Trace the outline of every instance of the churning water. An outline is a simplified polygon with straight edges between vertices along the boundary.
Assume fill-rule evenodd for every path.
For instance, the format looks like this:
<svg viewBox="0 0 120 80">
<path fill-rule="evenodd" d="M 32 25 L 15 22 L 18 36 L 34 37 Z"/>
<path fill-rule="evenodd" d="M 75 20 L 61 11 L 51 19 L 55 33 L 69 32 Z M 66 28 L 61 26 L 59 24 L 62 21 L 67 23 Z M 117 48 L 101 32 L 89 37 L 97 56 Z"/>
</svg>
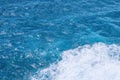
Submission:
<svg viewBox="0 0 120 80">
<path fill-rule="evenodd" d="M 120 69 L 119 71 L 120 65 L 120 0 L 62 0 L 0 0 L 0 80 L 120 80 Z"/>
</svg>

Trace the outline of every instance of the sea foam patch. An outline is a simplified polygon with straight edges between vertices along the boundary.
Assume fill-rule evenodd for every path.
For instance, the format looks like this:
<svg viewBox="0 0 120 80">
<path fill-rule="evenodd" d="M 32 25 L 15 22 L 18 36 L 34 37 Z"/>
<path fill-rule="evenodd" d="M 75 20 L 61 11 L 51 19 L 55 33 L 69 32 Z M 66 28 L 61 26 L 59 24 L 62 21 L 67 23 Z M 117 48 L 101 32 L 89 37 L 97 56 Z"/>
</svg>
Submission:
<svg viewBox="0 0 120 80">
<path fill-rule="evenodd" d="M 61 58 L 62 56 L 62 60 L 60 61 L 56 64 L 52 64 L 50 67 L 43 70 L 39 70 L 35 75 L 31 77 L 31 80 L 120 80 L 120 60 L 119 62 L 120 56 L 120 46 L 114 45 L 107 45 L 103 43 L 97 43 L 91 46 L 89 45 L 81 46 L 75 49 L 73 49 L 66 51 L 63 52 Z"/>
</svg>

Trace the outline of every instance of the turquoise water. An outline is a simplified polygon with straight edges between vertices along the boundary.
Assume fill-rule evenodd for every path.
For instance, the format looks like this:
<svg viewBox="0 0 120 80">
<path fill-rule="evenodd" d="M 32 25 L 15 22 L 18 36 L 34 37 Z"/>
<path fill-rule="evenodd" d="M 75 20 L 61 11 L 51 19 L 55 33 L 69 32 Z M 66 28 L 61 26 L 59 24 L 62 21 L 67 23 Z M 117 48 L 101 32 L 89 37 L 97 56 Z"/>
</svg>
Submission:
<svg viewBox="0 0 120 80">
<path fill-rule="evenodd" d="M 0 80 L 120 80 L 119 73 L 120 73 L 119 69 L 120 65 L 119 59 L 120 53 L 120 2 L 119 0 L 79 0 L 22 0 L 24 1 L 18 0 L 0 0 Z M 94 63 L 98 63 L 98 66 L 92 67 L 89 66 Z M 93 70 L 93 75 L 88 74 Z M 112 67 L 107 68 L 106 64 Z M 104 78 L 99 78 L 102 76 L 107 76 Z M 81 57 L 83 52 L 84 56 L 85 57 Z M 85 56 L 91 56 L 86 58 Z M 88 47 L 84 47 L 87 45 Z M 68 71 L 71 70 L 71 72 Z"/>
</svg>

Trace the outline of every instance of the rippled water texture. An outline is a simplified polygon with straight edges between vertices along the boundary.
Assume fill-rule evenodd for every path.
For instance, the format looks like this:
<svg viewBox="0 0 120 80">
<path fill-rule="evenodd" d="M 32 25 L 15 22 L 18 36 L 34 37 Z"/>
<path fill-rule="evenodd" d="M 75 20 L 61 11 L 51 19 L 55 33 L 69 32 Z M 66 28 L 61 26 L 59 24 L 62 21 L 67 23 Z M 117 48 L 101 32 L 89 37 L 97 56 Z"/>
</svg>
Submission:
<svg viewBox="0 0 120 80">
<path fill-rule="evenodd" d="M 95 74 L 95 70 L 106 70 L 110 69 L 115 68 L 114 75 L 111 70 L 106 73 L 112 73 L 104 78 L 95 78 L 91 73 L 89 76 L 89 70 L 84 72 L 83 79 L 79 73 L 81 72 L 76 72 L 79 74 L 74 74 L 80 66 L 86 67 L 83 63 L 78 62 L 77 65 L 74 60 L 76 60 L 80 58 L 74 59 L 74 56 L 71 58 L 67 58 L 68 62 L 67 64 L 70 66 L 70 62 L 69 59 L 73 59 L 74 66 L 69 67 L 73 72 L 70 77 L 66 70 L 62 72 L 66 73 L 61 75 L 61 72 L 58 76 L 56 73 L 67 67 L 62 65 L 66 62 L 63 57 L 64 51 L 74 49 L 72 48 L 77 48 L 84 45 L 94 45 L 98 43 L 98 42 L 102 42 L 102 45 L 97 46 L 103 46 L 107 47 L 114 44 L 119 47 L 120 43 L 120 0 L 0 0 L 0 80 L 31 80 L 31 76 L 35 79 L 39 77 L 43 74 L 44 76 L 46 75 L 40 72 L 46 70 L 44 69 L 49 69 L 52 64 L 61 68 L 62 69 L 57 69 L 57 72 L 55 70 L 55 76 L 51 76 L 52 78 L 48 77 L 48 79 L 44 78 L 43 80 L 73 80 L 75 77 L 75 80 L 89 80 L 85 77 L 95 80 L 120 80 L 118 69 L 120 66 L 119 60 L 112 60 L 114 59 L 109 60 L 107 56 L 100 60 L 104 62 L 98 64 L 93 72 Z M 107 52 L 102 51 L 102 50 L 97 52 L 102 53 L 114 53 L 108 48 L 104 48 L 107 49 Z M 95 51 L 91 51 L 94 52 L 89 54 L 92 56 L 96 56 L 99 58 L 101 54 L 95 55 Z M 117 47 L 118 51 L 115 50 L 116 48 L 112 47 L 116 52 L 115 55 L 120 54 L 120 49 L 118 48 Z M 92 64 L 92 61 L 88 64 L 86 64 L 88 69 L 93 70 L 93 69 L 89 64 Z M 102 71 L 97 73 L 97 77 L 103 75 L 104 71 Z M 66 52 L 65 53 L 66 57 L 68 57 L 71 55 L 68 51 L 68 56 Z M 111 67 L 107 69 L 105 68 L 108 63 Z M 77 54 L 77 58 L 82 55 Z M 87 63 L 87 59 L 83 57 L 85 60 Z M 51 75 L 54 71 L 49 73 Z M 109 79 L 112 74 L 113 77 Z M 89 55 L 86 52 L 85 55 Z M 91 48 L 95 48 L 93 47 L 91 46 Z M 97 60 L 93 60 L 93 62 L 95 61 Z M 102 65 L 103 63 L 103 67 L 101 67 Z"/>
</svg>

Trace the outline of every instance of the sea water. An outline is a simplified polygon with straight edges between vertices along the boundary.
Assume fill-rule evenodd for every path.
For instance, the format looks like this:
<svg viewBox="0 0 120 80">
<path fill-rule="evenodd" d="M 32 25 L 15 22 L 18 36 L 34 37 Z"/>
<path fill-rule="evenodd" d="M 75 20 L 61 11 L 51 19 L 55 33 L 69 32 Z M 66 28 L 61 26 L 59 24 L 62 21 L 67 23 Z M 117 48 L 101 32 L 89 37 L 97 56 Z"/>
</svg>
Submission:
<svg viewBox="0 0 120 80">
<path fill-rule="evenodd" d="M 21 0 L 0 0 L 0 80 L 120 80 L 120 70 L 119 72 L 120 64 L 120 0 Z"/>
</svg>

